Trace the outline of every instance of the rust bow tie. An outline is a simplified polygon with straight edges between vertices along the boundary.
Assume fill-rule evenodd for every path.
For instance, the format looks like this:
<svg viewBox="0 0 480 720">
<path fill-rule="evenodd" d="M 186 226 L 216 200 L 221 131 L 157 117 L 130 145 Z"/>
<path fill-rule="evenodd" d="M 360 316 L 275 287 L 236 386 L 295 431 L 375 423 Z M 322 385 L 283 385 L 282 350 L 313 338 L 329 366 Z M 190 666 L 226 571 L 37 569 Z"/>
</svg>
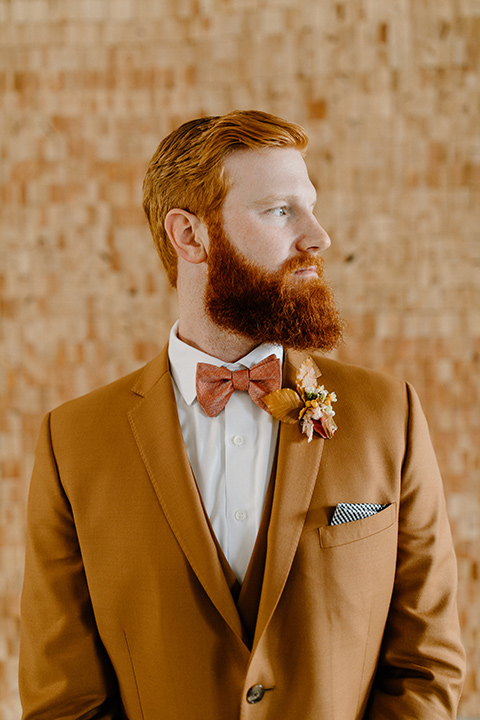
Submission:
<svg viewBox="0 0 480 720">
<path fill-rule="evenodd" d="M 267 408 L 262 401 L 262 397 L 281 388 L 281 364 L 274 353 L 249 369 L 232 371 L 225 367 L 219 367 L 206 363 L 197 363 L 196 383 L 197 397 L 199 403 L 209 417 L 216 417 L 226 405 L 234 390 L 247 391 L 254 402 L 265 411 L 269 412 Z"/>
</svg>

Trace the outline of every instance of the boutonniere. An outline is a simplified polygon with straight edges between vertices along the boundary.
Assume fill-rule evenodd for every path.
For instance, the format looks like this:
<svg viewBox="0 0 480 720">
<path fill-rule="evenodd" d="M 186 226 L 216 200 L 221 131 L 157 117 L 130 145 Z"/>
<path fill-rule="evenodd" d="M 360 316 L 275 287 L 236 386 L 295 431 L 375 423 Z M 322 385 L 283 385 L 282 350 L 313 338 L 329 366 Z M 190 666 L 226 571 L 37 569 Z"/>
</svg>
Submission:
<svg viewBox="0 0 480 720">
<path fill-rule="evenodd" d="M 273 416 L 283 422 L 291 424 L 299 422 L 302 433 L 306 433 L 309 443 L 312 439 L 314 431 L 326 439 L 331 439 L 337 428 L 333 418 L 335 414 L 331 404 L 337 400 L 335 393 L 327 391 L 324 386 L 318 384 L 318 379 L 322 374 L 312 359 L 308 357 L 302 364 L 297 372 L 296 381 L 297 392 L 290 388 L 283 388 L 261 398 Z"/>
</svg>

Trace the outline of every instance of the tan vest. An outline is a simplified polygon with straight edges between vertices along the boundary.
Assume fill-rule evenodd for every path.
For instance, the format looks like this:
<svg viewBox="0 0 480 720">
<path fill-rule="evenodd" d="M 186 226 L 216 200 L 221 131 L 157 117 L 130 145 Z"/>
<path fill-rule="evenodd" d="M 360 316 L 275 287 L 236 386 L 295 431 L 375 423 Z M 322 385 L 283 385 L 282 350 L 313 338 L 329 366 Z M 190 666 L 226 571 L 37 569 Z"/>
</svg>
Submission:
<svg viewBox="0 0 480 720">
<path fill-rule="evenodd" d="M 271 512 L 274 490 L 274 482 L 276 459 L 268 488 L 259 529 L 243 584 L 239 582 L 224 554 L 209 522 L 210 527 L 217 549 L 220 561 L 229 587 L 241 618 L 243 627 L 243 640 L 248 647 L 252 648 L 264 574 L 267 544 L 267 536 Z"/>
</svg>

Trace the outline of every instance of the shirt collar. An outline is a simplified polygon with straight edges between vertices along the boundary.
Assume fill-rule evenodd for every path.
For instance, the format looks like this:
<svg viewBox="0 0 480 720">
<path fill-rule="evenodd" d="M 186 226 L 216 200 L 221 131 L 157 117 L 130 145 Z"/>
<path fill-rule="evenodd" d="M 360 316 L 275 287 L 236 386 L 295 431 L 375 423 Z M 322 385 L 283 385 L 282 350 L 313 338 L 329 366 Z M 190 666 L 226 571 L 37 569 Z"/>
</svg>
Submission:
<svg viewBox="0 0 480 720">
<path fill-rule="evenodd" d="M 283 347 L 278 345 L 264 343 L 256 347 L 246 355 L 235 363 L 228 363 L 205 353 L 198 349 L 191 346 L 179 339 L 177 334 L 178 320 L 171 329 L 169 339 L 168 354 L 171 374 L 178 389 L 187 404 L 191 405 L 196 397 L 196 370 L 198 362 L 205 362 L 217 366 L 225 366 L 232 370 L 240 369 L 242 367 L 250 368 L 273 353 L 283 362 Z"/>
</svg>

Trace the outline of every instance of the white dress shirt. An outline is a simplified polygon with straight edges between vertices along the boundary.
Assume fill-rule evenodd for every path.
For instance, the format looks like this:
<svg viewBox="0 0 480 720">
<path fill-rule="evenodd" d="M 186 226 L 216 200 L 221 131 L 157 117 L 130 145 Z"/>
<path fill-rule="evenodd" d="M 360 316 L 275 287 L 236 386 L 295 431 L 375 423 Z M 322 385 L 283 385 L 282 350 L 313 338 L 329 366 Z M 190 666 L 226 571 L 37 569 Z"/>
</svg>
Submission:
<svg viewBox="0 0 480 720">
<path fill-rule="evenodd" d="M 274 459 L 278 430 L 278 421 L 254 403 L 247 392 L 235 390 L 224 409 L 215 417 L 209 418 L 200 406 L 196 397 L 196 363 L 205 362 L 234 370 L 250 368 L 273 353 L 283 362 L 283 347 L 263 343 L 235 363 L 226 363 L 183 342 L 177 336 L 178 321 L 171 329 L 168 354 L 179 418 L 187 453 L 203 503 L 223 552 L 239 580 L 243 581 L 257 536 Z"/>
</svg>

